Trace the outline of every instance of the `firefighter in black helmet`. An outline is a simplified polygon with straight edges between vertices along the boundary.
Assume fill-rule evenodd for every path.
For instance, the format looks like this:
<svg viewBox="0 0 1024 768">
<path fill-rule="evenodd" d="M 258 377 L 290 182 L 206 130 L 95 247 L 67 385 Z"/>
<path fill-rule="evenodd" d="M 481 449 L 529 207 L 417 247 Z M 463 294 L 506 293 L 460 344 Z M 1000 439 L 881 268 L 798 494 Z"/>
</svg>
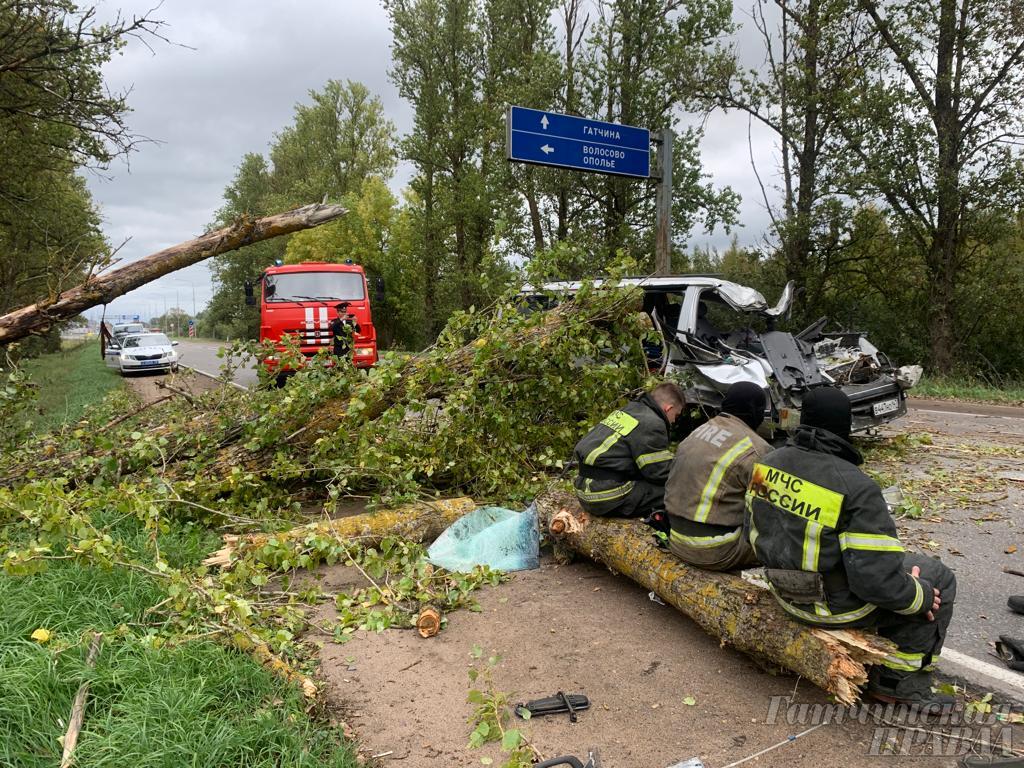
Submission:
<svg viewBox="0 0 1024 768">
<path fill-rule="evenodd" d="M 870 672 L 868 693 L 879 700 L 918 707 L 952 707 L 953 698 L 931 691 L 931 667 L 941 650 L 952 614 L 956 588 L 955 576 L 940 560 L 905 552 L 879 486 L 857 467 L 863 459 L 850 442 L 851 402 L 841 390 L 821 386 L 803 399 L 800 425 L 785 446 L 770 453 L 756 465 L 747 495 L 746 531 L 759 561 L 764 564 L 771 590 L 783 609 L 799 621 L 828 628 L 873 627 L 898 647 Z"/>
</svg>

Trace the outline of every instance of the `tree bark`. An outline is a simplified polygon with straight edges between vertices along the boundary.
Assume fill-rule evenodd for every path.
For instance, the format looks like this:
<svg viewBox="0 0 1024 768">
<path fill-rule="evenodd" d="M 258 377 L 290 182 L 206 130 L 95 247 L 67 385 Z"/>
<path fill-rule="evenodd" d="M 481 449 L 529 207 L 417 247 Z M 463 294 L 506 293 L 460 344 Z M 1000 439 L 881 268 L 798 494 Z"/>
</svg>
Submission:
<svg viewBox="0 0 1024 768">
<path fill-rule="evenodd" d="M 71 318 L 89 308 L 102 304 L 169 273 L 212 257 L 254 243 L 317 226 L 335 220 L 346 213 L 346 209 L 338 205 L 310 205 L 284 213 L 257 219 L 241 219 L 230 226 L 168 248 L 105 274 L 89 277 L 84 283 L 58 295 L 0 316 L 0 345 L 5 345 L 30 335 L 44 332 L 57 322 Z"/>
<path fill-rule="evenodd" d="M 284 532 L 273 534 L 262 533 L 240 536 L 228 534 L 224 536 L 225 546 L 208 557 L 203 564 L 210 567 L 230 568 L 231 564 L 248 549 L 261 548 L 271 537 L 281 541 L 304 538 L 310 535 L 328 535 L 341 539 L 358 539 L 365 544 L 379 540 L 386 536 L 396 536 L 420 543 L 431 542 L 460 517 L 474 510 L 477 505 L 468 497 L 455 498 L 406 505 L 396 509 L 384 510 L 300 526 Z"/>
<path fill-rule="evenodd" d="M 668 552 L 654 546 L 648 528 L 635 521 L 588 517 L 571 493 L 556 490 L 539 498 L 537 504 L 542 526 L 558 544 L 605 565 L 650 590 L 695 621 L 705 631 L 746 654 L 786 668 L 832 694 L 842 703 L 851 704 L 858 700 L 860 686 L 867 681 L 866 665 L 877 663 L 894 647 L 887 640 L 872 634 L 849 630 L 825 630 L 796 623 L 782 610 L 768 591 L 733 574 L 712 572 L 687 565 Z"/>
</svg>

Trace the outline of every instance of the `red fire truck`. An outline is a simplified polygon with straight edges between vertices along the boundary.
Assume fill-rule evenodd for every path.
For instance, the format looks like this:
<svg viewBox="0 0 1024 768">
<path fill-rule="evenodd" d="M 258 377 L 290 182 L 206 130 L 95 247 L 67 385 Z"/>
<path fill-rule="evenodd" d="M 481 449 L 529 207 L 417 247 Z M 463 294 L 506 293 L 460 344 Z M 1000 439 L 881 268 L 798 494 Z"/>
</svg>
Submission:
<svg viewBox="0 0 1024 768">
<path fill-rule="evenodd" d="M 285 334 L 297 337 L 302 354 L 312 358 L 320 349 L 332 350 L 330 324 L 337 314 L 335 307 L 342 302 L 348 302 L 347 312 L 353 316 L 359 327 L 353 338 L 353 362 L 356 367 L 369 368 L 378 361 L 376 333 L 372 321 L 367 279 L 363 267 L 348 261 L 344 263 L 308 262 L 267 267 L 255 283 L 246 284 L 246 304 L 256 305 L 255 284 L 260 285 L 260 341 L 280 342 Z M 376 282 L 377 301 L 383 299 L 383 283 L 379 278 Z M 266 360 L 265 365 L 276 368 L 276 360 Z"/>
</svg>

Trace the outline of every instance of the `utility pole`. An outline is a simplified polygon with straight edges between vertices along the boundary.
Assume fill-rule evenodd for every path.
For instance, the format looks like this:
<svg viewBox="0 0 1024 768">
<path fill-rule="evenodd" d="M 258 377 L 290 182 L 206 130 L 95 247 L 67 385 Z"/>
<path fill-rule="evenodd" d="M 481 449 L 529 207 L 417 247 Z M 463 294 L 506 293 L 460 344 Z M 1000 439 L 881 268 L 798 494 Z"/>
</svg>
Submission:
<svg viewBox="0 0 1024 768">
<path fill-rule="evenodd" d="M 672 176 L 672 151 L 674 132 L 669 128 L 664 128 L 652 140 L 657 146 L 657 157 L 656 218 L 655 275 L 662 276 L 671 274 L 671 228 Z"/>
</svg>

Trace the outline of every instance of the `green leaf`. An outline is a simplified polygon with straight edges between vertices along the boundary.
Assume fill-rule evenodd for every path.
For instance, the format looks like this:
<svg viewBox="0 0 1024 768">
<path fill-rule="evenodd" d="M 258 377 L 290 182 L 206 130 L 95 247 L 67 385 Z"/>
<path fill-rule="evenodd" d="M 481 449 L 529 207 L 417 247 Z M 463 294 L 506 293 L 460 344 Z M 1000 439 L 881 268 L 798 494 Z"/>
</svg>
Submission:
<svg viewBox="0 0 1024 768">
<path fill-rule="evenodd" d="M 501 748 L 505 751 L 511 751 L 517 748 L 522 742 L 522 736 L 519 730 L 515 729 L 510 729 L 504 733 L 501 744 Z"/>
<path fill-rule="evenodd" d="M 689 706 L 694 706 L 696 703 L 696 699 L 691 696 L 686 696 L 682 701 L 683 704 Z"/>
</svg>

